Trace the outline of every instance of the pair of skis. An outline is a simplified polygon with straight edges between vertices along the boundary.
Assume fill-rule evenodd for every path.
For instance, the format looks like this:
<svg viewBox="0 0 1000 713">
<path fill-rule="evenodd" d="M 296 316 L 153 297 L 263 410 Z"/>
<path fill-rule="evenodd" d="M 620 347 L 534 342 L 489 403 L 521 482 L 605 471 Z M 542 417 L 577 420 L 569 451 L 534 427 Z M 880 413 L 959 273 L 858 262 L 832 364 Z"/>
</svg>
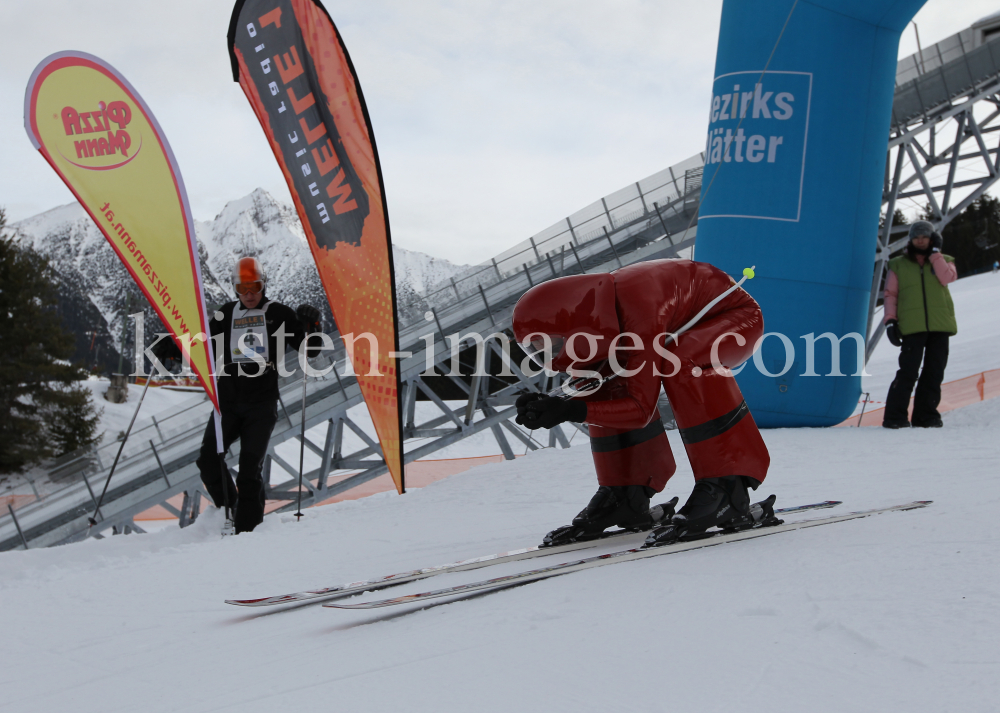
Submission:
<svg viewBox="0 0 1000 713">
<path fill-rule="evenodd" d="M 618 530 L 604 533 L 596 538 L 552 546 L 539 545 L 416 570 L 389 575 L 385 577 L 314 590 L 256 599 L 236 600 L 225 600 L 229 604 L 251 607 L 271 606 L 290 603 L 346 597 L 359 593 L 378 590 L 427 578 L 441 574 L 472 570 L 499 564 L 594 547 L 610 540 L 632 543 L 643 540 L 648 533 L 625 530 Z M 659 507 L 671 509 L 677 503 L 675 497 L 671 502 Z"/>
<path fill-rule="evenodd" d="M 323 606 L 347 609 L 369 609 L 427 600 L 531 582 L 594 567 L 696 549 L 778 533 L 861 518 L 886 512 L 907 510 L 925 507 L 931 501 L 918 501 L 912 503 L 868 510 L 842 515 L 755 528 L 734 532 L 712 531 L 693 541 L 682 541 L 661 547 L 625 549 L 612 553 L 554 565 L 512 575 L 407 596 L 355 604 L 330 603 Z M 320 589 L 255 599 L 225 600 L 229 604 L 248 607 L 265 607 L 286 604 L 339 599 L 424 579 L 441 574 L 472 570 L 504 563 L 590 548 L 605 544 L 610 540 L 631 544 L 641 541 L 647 532 L 615 531 L 602 538 L 550 547 L 535 546 L 428 568 L 399 573 L 380 578 Z M 826 501 L 818 503 L 774 510 L 776 516 L 834 507 L 840 501 Z"/>
<path fill-rule="evenodd" d="M 328 603 L 324 607 L 344 609 L 372 609 L 411 603 L 420 603 L 433 599 L 466 594 L 478 591 L 514 586 L 592 568 L 723 544 L 729 542 L 751 539 L 784 532 L 851 520 L 887 512 L 911 510 L 925 507 L 933 501 L 916 501 L 911 503 L 836 516 L 768 526 L 733 532 L 718 531 L 705 534 L 699 539 L 678 542 L 660 547 L 640 548 L 624 550 L 483 581 L 388 599 L 352 604 Z"/>
</svg>

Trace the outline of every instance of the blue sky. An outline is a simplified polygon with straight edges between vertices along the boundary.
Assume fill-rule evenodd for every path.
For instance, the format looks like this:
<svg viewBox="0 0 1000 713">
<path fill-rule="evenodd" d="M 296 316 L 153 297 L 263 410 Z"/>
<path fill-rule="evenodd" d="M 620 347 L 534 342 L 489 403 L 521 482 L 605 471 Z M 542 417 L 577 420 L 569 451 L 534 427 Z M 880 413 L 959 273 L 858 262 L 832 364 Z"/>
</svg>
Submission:
<svg viewBox="0 0 1000 713">
<path fill-rule="evenodd" d="M 326 4 L 350 50 L 368 102 L 385 178 L 395 243 L 460 262 L 481 262 L 606 194 L 699 152 L 703 143 L 722 1 L 560 0 L 447 1 L 330 0 Z M 229 0 L 104 0 L 98 4 L 53 0 L 7 3 L 2 13 L 8 30 L 0 66 L 0 91 L 9 99 L 0 106 L 0 203 L 14 221 L 72 201 L 72 196 L 28 141 L 23 128 L 23 92 L 32 69 L 48 54 L 73 48 L 100 56 L 121 71 L 143 96 L 164 129 L 180 163 L 196 220 L 211 219 L 229 202 L 261 186 L 285 202 L 291 198 L 242 91 L 232 82 L 225 40 L 232 4 Z M 971 0 L 958 4 L 931 0 L 916 18 L 924 46 L 933 43 L 1000 9 L 1000 3 Z M 900 56 L 916 51 L 912 30 L 901 41 Z"/>
</svg>

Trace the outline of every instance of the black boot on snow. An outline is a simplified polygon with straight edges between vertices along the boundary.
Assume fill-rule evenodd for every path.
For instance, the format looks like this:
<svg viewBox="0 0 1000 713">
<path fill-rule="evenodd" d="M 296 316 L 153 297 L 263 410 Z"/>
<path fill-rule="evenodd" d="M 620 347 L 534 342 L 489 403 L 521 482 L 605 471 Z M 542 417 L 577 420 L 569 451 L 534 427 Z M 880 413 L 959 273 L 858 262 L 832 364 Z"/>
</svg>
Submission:
<svg viewBox="0 0 1000 713">
<path fill-rule="evenodd" d="M 615 525 L 624 529 L 645 529 L 653 524 L 649 514 L 650 496 L 656 492 L 649 487 L 633 485 L 629 486 L 601 486 L 588 504 L 574 519 L 572 524 L 589 532 L 601 532 L 610 527 Z"/>
<path fill-rule="evenodd" d="M 772 494 L 766 499 L 751 505 L 747 514 L 738 516 L 727 521 L 719 526 L 724 532 L 733 532 L 760 527 L 769 527 L 783 524 L 784 520 L 778 519 L 774 511 L 774 504 L 776 500 L 776 496 Z"/>
<path fill-rule="evenodd" d="M 746 516 L 749 512 L 750 503 L 745 477 L 733 475 L 706 479 L 697 481 L 689 499 L 672 520 L 672 524 L 682 531 L 682 535 L 700 533 L 714 526 L 724 526 L 728 521 Z"/>
<path fill-rule="evenodd" d="M 732 533 L 759 527 L 769 527 L 783 524 L 783 520 L 777 518 L 774 511 L 775 494 L 763 500 L 750 506 L 745 514 L 739 514 L 718 525 L 723 533 Z M 647 537 L 642 547 L 647 548 L 669 545 L 682 540 L 691 540 L 704 538 L 714 534 L 701 531 L 692 531 L 683 524 L 683 520 L 676 520 L 672 520 L 654 528 Z"/>
<path fill-rule="evenodd" d="M 601 486 L 584 509 L 574 518 L 571 525 L 558 528 L 547 534 L 543 540 L 543 546 L 553 546 L 583 540 L 596 538 L 608 528 L 614 526 L 632 530 L 642 530 L 651 528 L 655 523 L 649 507 L 650 497 L 656 491 L 645 486 Z"/>
</svg>

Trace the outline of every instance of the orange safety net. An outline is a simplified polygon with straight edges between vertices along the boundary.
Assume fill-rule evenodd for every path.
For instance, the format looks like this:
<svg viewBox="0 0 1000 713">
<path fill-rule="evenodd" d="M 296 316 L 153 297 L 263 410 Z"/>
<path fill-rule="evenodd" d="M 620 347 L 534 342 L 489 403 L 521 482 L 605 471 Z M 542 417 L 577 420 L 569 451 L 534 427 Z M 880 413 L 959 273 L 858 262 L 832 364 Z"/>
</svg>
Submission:
<svg viewBox="0 0 1000 713">
<path fill-rule="evenodd" d="M 1000 369 L 994 369 L 943 384 L 941 388 L 941 401 L 937 410 L 942 413 L 1000 396 Z M 866 410 L 861 418 L 856 415 L 837 425 L 838 427 L 857 426 L 882 426 L 884 407 L 870 410 Z M 912 397 L 909 411 L 912 415 L 913 402 Z M 876 401 L 869 401 L 869 403 L 883 403 Z"/>
</svg>

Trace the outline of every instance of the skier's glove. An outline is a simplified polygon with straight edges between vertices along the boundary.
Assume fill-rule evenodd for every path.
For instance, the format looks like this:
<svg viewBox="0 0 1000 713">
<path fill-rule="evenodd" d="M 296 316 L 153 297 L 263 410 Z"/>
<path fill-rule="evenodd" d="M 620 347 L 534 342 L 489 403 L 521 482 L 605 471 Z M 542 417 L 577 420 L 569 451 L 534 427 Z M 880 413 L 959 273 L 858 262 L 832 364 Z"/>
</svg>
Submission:
<svg viewBox="0 0 1000 713">
<path fill-rule="evenodd" d="M 896 347 L 900 347 L 902 343 L 902 336 L 899 330 L 897 319 L 891 319 L 886 322 L 886 328 L 885 332 L 888 339 L 891 344 Z"/>
<path fill-rule="evenodd" d="M 931 241 L 931 252 L 940 252 L 942 248 L 943 244 L 943 237 L 939 232 L 935 231 L 930 235 Z"/>
<path fill-rule="evenodd" d="M 302 327 L 307 333 L 311 333 L 321 331 L 321 327 L 320 323 L 321 315 L 320 311 L 316 308 L 307 304 L 301 304 L 296 311 L 296 315 Z"/>
<path fill-rule="evenodd" d="M 181 351 L 172 338 L 168 335 L 161 337 L 151 348 L 150 352 L 169 370 L 182 360 L 182 355 Z"/>
<path fill-rule="evenodd" d="M 581 422 L 585 421 L 587 416 L 587 406 L 585 402 L 572 399 L 568 400 L 537 394 L 524 394 L 515 402 L 518 412 L 515 422 L 532 430 L 540 428 L 550 429 L 566 421 Z"/>
</svg>

